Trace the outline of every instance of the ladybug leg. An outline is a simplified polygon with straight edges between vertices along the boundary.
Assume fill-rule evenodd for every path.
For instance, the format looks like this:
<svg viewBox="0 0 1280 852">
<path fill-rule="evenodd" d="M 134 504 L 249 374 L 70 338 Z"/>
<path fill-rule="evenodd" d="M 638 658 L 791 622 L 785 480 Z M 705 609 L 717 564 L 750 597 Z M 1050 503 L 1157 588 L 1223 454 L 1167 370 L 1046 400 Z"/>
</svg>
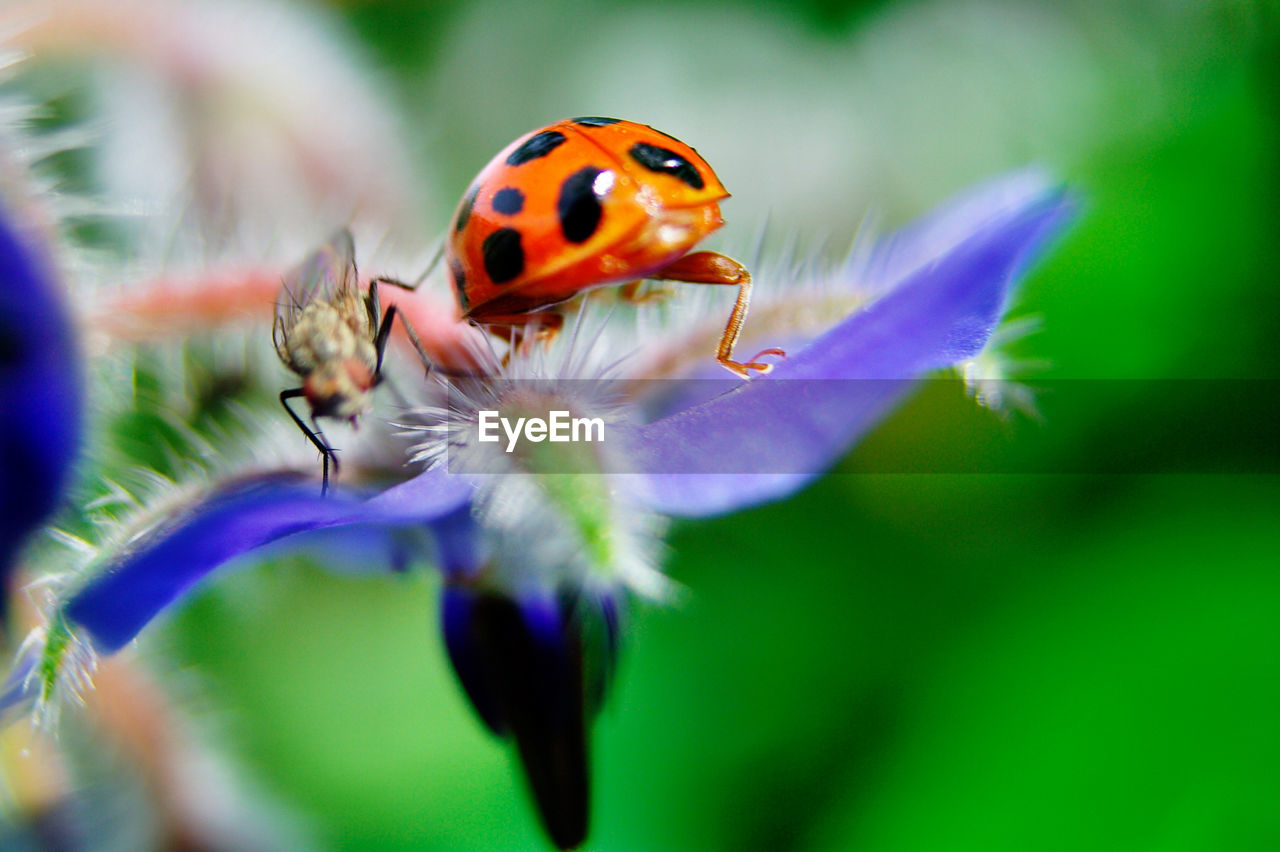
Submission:
<svg viewBox="0 0 1280 852">
<path fill-rule="evenodd" d="M 746 362 L 733 361 L 732 355 L 748 310 L 753 280 L 748 270 L 738 262 L 714 252 L 703 251 L 688 254 L 651 276 L 653 278 L 700 284 L 735 285 L 739 287 L 739 293 L 717 349 L 717 361 L 727 369 L 744 378 L 749 377 L 751 371 L 766 372 L 772 369 L 772 365 L 758 360 L 763 355 L 785 356 L 785 351 L 775 348 L 765 349 Z"/>
<path fill-rule="evenodd" d="M 561 330 L 564 324 L 564 316 L 557 311 L 551 310 L 529 313 L 488 315 L 476 321 L 484 326 L 488 332 L 510 344 L 513 351 L 518 347 L 528 347 L 535 344 L 549 344 Z"/>
<path fill-rule="evenodd" d="M 641 292 L 645 280 L 636 280 L 623 285 L 618 290 L 619 298 L 625 302 L 637 305 L 659 302 L 672 295 L 672 290 L 665 286 L 650 288 Z"/>
</svg>

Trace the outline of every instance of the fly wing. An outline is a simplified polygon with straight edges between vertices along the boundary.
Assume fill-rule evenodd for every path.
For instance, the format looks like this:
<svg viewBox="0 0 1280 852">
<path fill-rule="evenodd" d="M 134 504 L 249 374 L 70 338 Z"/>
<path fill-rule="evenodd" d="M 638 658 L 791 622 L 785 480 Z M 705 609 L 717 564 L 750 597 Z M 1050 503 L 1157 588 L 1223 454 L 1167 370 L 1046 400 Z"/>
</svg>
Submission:
<svg viewBox="0 0 1280 852">
<path fill-rule="evenodd" d="M 331 238 L 295 267 L 285 274 L 276 307 L 277 324 L 290 329 L 305 306 L 316 300 L 335 302 L 340 296 L 358 289 L 358 277 L 355 263 L 353 239 L 349 229 L 343 228 L 336 232 Z"/>
</svg>

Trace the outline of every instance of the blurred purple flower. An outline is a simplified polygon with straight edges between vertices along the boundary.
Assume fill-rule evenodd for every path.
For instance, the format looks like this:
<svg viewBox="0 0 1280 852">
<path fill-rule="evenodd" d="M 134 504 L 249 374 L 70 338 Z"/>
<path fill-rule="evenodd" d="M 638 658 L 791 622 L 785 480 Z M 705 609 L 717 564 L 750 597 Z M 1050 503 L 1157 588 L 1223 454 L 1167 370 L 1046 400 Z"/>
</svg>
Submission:
<svg viewBox="0 0 1280 852">
<path fill-rule="evenodd" d="M 0 208 L 0 412 L 0 553 L 0 580 L 6 589 L 22 541 L 52 512 L 61 497 L 79 447 L 83 401 L 77 344 L 57 280 L 51 273 L 44 250 L 32 234 L 9 218 L 10 210 Z"/>
<path fill-rule="evenodd" d="M 462 474 L 438 466 L 364 501 L 340 492 L 322 500 L 313 483 L 269 477 L 241 480 L 162 518 L 62 597 L 49 619 L 48 633 L 11 680 L 9 704 L 22 692 L 47 700 L 61 661 L 71 647 L 108 655 L 131 641 L 152 619 L 215 569 L 270 544 L 297 548 L 322 531 L 345 537 L 342 552 L 373 570 L 396 570 L 399 530 L 430 529 L 444 577 L 443 628 L 450 661 L 479 715 L 493 732 L 514 738 L 544 823 L 555 844 L 566 849 L 583 842 L 589 818 L 589 723 L 604 699 L 619 640 L 619 619 L 627 588 L 654 594 L 661 588 L 652 553 L 644 553 L 645 519 L 722 513 L 790 495 L 830 466 L 897 401 L 918 375 L 976 357 L 1004 315 L 1012 287 L 1027 265 L 1074 214 L 1071 198 L 1036 172 L 1021 172 L 993 181 L 890 237 L 830 276 L 834 287 L 860 288 L 869 303 L 807 341 L 799 330 L 788 339 L 790 356 L 769 375 L 726 384 L 724 392 L 643 423 L 639 399 L 614 400 L 625 460 L 611 459 L 587 478 L 530 470 L 512 475 Z M 472 397 L 488 394 L 502 404 L 503 377 L 467 379 Z M 458 430 L 436 427 L 452 453 Z M 440 461 L 445 451 L 437 445 L 420 453 Z M 576 397 L 563 401 L 566 408 L 590 403 Z"/>
</svg>

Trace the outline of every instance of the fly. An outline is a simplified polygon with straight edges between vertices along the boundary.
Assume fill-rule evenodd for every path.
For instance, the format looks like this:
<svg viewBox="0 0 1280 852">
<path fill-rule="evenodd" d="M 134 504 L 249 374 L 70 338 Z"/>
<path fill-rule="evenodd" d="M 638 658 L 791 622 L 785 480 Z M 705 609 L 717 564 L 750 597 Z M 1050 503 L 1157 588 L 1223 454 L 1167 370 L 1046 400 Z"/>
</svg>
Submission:
<svg viewBox="0 0 1280 852">
<path fill-rule="evenodd" d="M 336 479 L 339 472 L 338 457 L 316 423 L 321 416 L 348 421 L 353 425 L 370 409 L 373 389 L 381 382 L 383 357 L 397 310 L 393 304 L 381 316 L 376 281 L 365 292 L 360 289 L 351 233 L 345 227 L 283 277 L 281 298 L 277 301 L 273 331 L 274 346 L 283 363 L 303 380 L 301 386 L 280 392 L 280 402 L 292 419 L 323 456 L 322 496 L 328 490 L 330 464 Z M 310 426 L 289 404 L 289 400 L 304 397 L 311 409 Z M 423 350 L 414 332 L 402 317 L 402 323 L 420 354 Z"/>
</svg>

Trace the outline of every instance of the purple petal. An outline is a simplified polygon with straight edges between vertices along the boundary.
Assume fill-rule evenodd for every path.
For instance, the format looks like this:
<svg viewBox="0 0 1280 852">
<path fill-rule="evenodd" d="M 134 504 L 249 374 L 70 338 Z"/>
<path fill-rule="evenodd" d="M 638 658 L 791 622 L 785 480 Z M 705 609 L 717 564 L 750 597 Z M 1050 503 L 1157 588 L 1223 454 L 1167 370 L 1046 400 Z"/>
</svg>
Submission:
<svg viewBox="0 0 1280 852">
<path fill-rule="evenodd" d="M 393 526 L 430 523 L 451 518 L 469 500 L 470 490 L 444 488 L 444 497 L 428 488 L 441 482 L 443 477 L 425 474 L 363 503 L 337 492 L 322 498 L 313 483 L 275 477 L 262 477 L 238 483 L 193 506 L 186 507 L 150 531 L 69 599 L 62 613 L 88 631 L 98 652 L 112 654 L 133 639 L 153 618 L 213 571 L 244 555 L 298 533 L 341 527 L 363 530 L 373 537 L 388 536 Z M 461 533 L 451 527 L 452 550 L 462 552 Z M 410 511 L 413 498 L 418 498 L 417 512 Z M 395 566 L 383 563 L 379 569 L 394 570 Z"/>
<path fill-rule="evenodd" d="M 464 502 L 456 509 L 432 522 L 431 526 L 435 548 L 435 563 L 447 577 L 461 579 L 474 578 L 483 566 L 488 554 L 483 547 L 483 538 L 480 533 L 469 502 Z"/>
<path fill-rule="evenodd" d="M 391 487 L 369 499 L 366 505 L 372 519 L 385 523 L 416 523 L 428 518 L 432 519 L 443 517 L 469 501 L 474 490 L 474 483 L 468 477 L 450 474 L 443 468 L 436 468 L 422 473 L 408 480 Z"/>
<path fill-rule="evenodd" d="M 876 241 L 866 256 L 856 253 L 851 257 L 847 273 L 857 278 L 860 286 L 877 295 L 886 292 L 915 272 L 937 262 L 984 227 L 1013 217 L 1044 200 L 1055 191 L 1055 181 L 1041 169 L 1033 167 L 999 176 L 968 189 L 947 200 L 919 219 Z"/>
<path fill-rule="evenodd" d="M 1045 191 L 1004 216 L 980 217 L 967 239 L 955 240 L 951 251 L 918 269 L 885 296 L 851 316 L 779 365 L 770 374 L 745 383 L 732 392 L 637 429 L 628 438 L 646 475 L 626 478 L 639 497 L 656 510 L 672 515 L 703 516 L 731 511 L 793 493 L 832 464 L 900 398 L 915 376 L 978 355 L 1003 314 L 1011 287 L 1038 250 L 1068 222 L 1076 206 L 1062 190 Z M 918 248 L 920 239 L 904 242 Z"/>
<path fill-rule="evenodd" d="M 995 228 L 1042 202 L 1057 191 L 1056 185 L 1042 169 L 1029 168 L 997 177 L 952 197 L 919 219 L 875 241 L 866 252 L 855 249 L 839 275 L 856 284 L 857 290 L 872 299 L 882 296 L 919 271 L 934 264 L 987 227 Z M 654 420 L 714 398 L 740 384 L 713 361 L 705 360 L 678 381 L 653 383 L 666 386 L 646 404 L 647 420 Z M 796 353 L 811 343 L 814 336 L 797 333 L 791 337 L 771 330 L 768 345 Z M 763 345 L 763 341 L 754 337 L 750 343 Z M 753 324 L 748 321 L 746 330 L 750 332 Z"/>
<path fill-rule="evenodd" d="M 79 355 L 70 320 L 67 316 L 57 281 L 50 275 L 43 252 L 28 233 L 20 232 L 4 211 L 0 211 L 0 413 L 0 541 L 0 582 L 6 577 L 17 550 L 25 536 L 48 516 L 60 498 L 78 448 L 83 415 Z"/>
<path fill-rule="evenodd" d="M 437 565 L 448 577 L 472 577 L 478 572 L 486 554 L 481 548 L 481 538 L 470 508 L 475 485 L 469 477 L 449 474 L 443 467 L 426 471 L 371 498 L 366 505 L 367 510 L 375 514 L 377 524 L 416 524 L 430 518 Z"/>
</svg>

